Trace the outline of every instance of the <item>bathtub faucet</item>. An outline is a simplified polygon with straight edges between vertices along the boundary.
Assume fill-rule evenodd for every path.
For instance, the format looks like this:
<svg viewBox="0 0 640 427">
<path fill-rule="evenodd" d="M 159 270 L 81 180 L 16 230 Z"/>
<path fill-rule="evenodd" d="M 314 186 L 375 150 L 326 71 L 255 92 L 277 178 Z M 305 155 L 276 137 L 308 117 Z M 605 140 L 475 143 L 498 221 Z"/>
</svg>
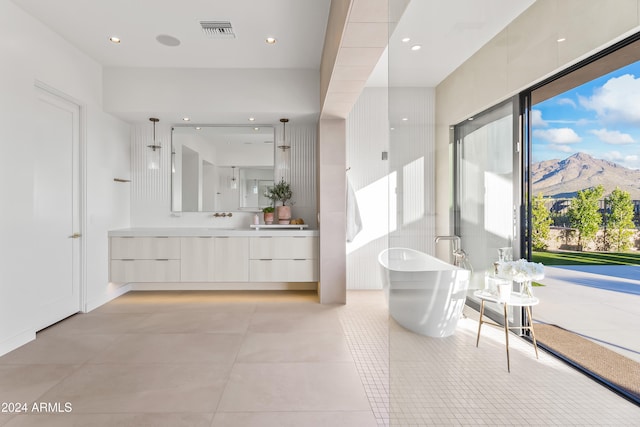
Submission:
<svg viewBox="0 0 640 427">
<path fill-rule="evenodd" d="M 452 235 L 454 236 L 438 236 L 434 239 L 436 244 L 442 240 L 452 241 L 453 248 L 453 252 L 454 252 L 460 249 L 461 241 L 460 237 L 458 236 Z"/>
<path fill-rule="evenodd" d="M 454 265 L 460 267 L 467 268 L 467 255 L 465 251 L 461 249 L 458 249 L 453 251 L 454 263 Z"/>
</svg>

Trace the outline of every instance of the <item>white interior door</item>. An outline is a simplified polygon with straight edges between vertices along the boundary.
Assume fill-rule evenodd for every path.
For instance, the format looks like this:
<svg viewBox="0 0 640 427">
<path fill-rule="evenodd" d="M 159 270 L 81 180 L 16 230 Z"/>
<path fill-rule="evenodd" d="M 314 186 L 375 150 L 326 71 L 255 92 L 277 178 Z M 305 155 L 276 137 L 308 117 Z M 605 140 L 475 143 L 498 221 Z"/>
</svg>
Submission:
<svg viewBox="0 0 640 427">
<path fill-rule="evenodd" d="M 35 146 L 34 155 L 34 230 L 39 239 L 37 247 L 33 247 L 37 281 L 31 284 L 34 288 L 34 303 L 37 331 L 75 313 L 80 310 L 80 190 L 79 158 L 80 116 L 79 106 L 41 88 L 36 88 L 37 96 L 37 113 L 34 119 Z"/>
</svg>

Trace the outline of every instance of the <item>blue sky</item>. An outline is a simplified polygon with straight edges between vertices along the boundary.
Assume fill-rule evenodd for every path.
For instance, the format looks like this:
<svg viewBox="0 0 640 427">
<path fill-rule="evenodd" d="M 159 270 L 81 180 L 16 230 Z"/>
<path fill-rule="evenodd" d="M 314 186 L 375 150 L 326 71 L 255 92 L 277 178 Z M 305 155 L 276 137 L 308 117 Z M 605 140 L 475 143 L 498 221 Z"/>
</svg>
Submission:
<svg viewBox="0 0 640 427">
<path fill-rule="evenodd" d="M 640 169 L 640 61 L 638 61 L 578 87 L 537 104 L 532 109 L 533 149 L 533 162 L 552 159 L 563 159 L 577 152 L 584 152 L 596 158 L 605 159 L 633 169 Z"/>
</svg>

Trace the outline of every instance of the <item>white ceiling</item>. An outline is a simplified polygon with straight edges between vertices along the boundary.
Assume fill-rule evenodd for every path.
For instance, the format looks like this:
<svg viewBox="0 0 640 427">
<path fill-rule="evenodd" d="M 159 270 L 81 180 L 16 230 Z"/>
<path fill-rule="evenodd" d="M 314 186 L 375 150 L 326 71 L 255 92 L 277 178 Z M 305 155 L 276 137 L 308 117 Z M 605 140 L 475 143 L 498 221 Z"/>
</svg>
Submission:
<svg viewBox="0 0 640 427">
<path fill-rule="evenodd" d="M 174 67 L 199 68 L 319 68 L 330 0 L 92 0 L 11 0 L 17 5 L 104 66 L 113 67 Z M 200 26 L 200 21 L 230 21 L 236 34 L 236 39 L 212 39 L 205 35 Z M 169 47 L 156 42 L 157 35 L 170 35 L 182 41 L 178 47 Z M 279 42 L 272 46 L 265 43 L 266 37 L 275 37 Z M 108 40 L 111 36 L 118 36 L 122 41 L 118 46 Z"/>
<path fill-rule="evenodd" d="M 381 59 L 366 85 L 371 86 L 386 86 L 388 81 L 389 86 L 420 87 L 435 87 L 452 72 L 509 24 L 515 18 L 536 1 L 534 0 L 448 0 L 444 1 L 422 0 L 413 0 L 408 5 L 389 41 L 389 47 Z M 417 51 L 412 51 L 410 47 L 417 44 L 423 47 Z M 404 43 L 400 40 L 406 37 L 410 38 L 410 42 Z"/>
<path fill-rule="evenodd" d="M 330 4 L 329 0 L 88 0 L 11 0 L 16 4 L 105 67 L 186 68 L 296 68 L 319 70 Z M 384 55 L 368 81 L 368 86 L 386 86 L 389 75 L 391 86 L 435 86 L 536 0 L 411 0 L 390 39 L 392 66 L 388 75 L 388 64 Z M 199 22 L 204 21 L 231 21 L 236 35 L 236 39 L 211 39 L 202 32 Z M 168 47 L 156 42 L 157 35 L 169 35 L 182 41 L 178 47 Z M 279 42 L 273 46 L 265 43 L 265 37 L 275 37 Z M 123 39 L 119 46 L 108 41 L 111 35 Z M 409 49 L 412 44 L 422 44 L 422 49 L 416 52 Z M 403 43 L 399 40 L 404 36 L 412 38 L 410 43 Z M 368 0 L 359 2 L 365 6 Z"/>
</svg>

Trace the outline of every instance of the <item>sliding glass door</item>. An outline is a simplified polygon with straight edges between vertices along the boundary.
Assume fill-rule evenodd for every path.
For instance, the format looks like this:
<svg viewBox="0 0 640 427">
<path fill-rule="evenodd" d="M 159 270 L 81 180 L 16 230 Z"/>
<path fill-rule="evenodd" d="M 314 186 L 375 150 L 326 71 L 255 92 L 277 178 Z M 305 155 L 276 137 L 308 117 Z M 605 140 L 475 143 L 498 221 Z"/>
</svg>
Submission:
<svg viewBox="0 0 640 427">
<path fill-rule="evenodd" d="M 454 141 L 452 149 L 454 177 L 454 203 L 453 210 L 455 234 L 461 238 L 461 248 L 465 251 L 474 270 L 472 288 L 483 289 L 485 274 L 493 269 L 493 264 L 498 258 L 498 248 L 511 247 L 514 258 L 519 257 L 521 252 L 520 241 L 520 168 L 518 115 L 513 111 L 517 109 L 517 100 L 514 98 L 466 120 L 454 127 Z"/>
</svg>

